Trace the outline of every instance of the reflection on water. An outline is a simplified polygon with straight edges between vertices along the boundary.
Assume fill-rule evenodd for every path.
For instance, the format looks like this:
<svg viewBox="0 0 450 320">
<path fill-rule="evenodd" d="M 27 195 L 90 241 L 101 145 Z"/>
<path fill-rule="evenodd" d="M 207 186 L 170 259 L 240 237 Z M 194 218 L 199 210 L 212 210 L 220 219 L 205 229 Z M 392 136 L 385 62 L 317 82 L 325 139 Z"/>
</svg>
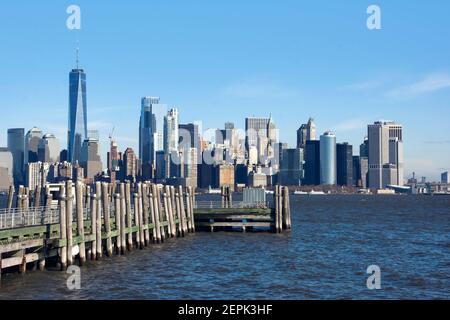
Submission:
<svg viewBox="0 0 450 320">
<path fill-rule="evenodd" d="M 154 245 L 144 250 L 92 263 L 82 269 L 82 289 L 74 292 L 68 291 L 66 284 L 67 274 L 55 271 L 31 272 L 24 275 L 12 274 L 3 275 L 0 299 L 335 299 L 385 299 L 450 298 L 450 281 L 448 275 L 450 271 L 450 222 L 449 213 L 450 197 L 314 196 L 291 196 L 293 231 L 279 235 L 263 233 L 198 233 L 182 239 L 170 240 L 162 245 Z M 366 286 L 366 268 L 372 264 L 380 265 L 382 273 L 382 291 L 369 291 Z"/>
</svg>

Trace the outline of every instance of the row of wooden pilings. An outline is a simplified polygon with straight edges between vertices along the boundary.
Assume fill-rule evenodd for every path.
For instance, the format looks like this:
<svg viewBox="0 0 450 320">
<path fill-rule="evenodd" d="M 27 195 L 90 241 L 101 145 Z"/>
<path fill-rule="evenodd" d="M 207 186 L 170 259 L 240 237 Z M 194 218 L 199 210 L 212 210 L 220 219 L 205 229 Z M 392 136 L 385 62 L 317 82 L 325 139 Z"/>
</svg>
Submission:
<svg viewBox="0 0 450 320">
<path fill-rule="evenodd" d="M 147 183 L 122 183 L 115 185 L 97 182 L 94 189 L 79 182 L 75 183 L 75 191 L 71 180 L 60 186 L 59 206 L 60 210 L 60 222 L 59 261 L 61 269 L 65 269 L 74 263 L 73 245 L 78 243 L 78 250 L 79 264 L 81 265 L 88 259 L 101 259 L 103 255 L 124 254 L 134 248 L 143 248 L 151 243 L 160 243 L 169 238 L 178 236 L 182 237 L 189 233 L 195 232 L 194 215 L 195 191 L 191 188 L 186 188 L 185 194 L 182 187 L 165 186 L 162 190 L 158 185 Z M 76 216 L 76 228 L 74 228 L 73 210 Z M 90 228 L 86 228 L 85 222 L 90 222 Z M 79 239 L 74 242 L 74 235 Z M 76 229 L 76 235 L 72 234 Z"/>
<path fill-rule="evenodd" d="M 17 195 L 14 186 L 10 186 L 8 194 L 7 203 L 7 209 L 10 210 L 14 207 L 14 198 L 16 198 L 15 205 L 16 208 L 26 210 L 31 207 L 37 208 L 41 206 L 46 206 L 51 204 L 52 196 L 48 185 L 44 187 L 36 187 L 32 192 L 28 187 L 20 186 L 18 190 Z"/>
<path fill-rule="evenodd" d="M 285 230 L 291 230 L 292 227 L 291 220 L 290 199 L 289 194 L 289 189 L 290 188 L 278 185 L 275 188 L 275 195 L 274 199 L 275 203 L 275 233 L 281 233 Z"/>
</svg>

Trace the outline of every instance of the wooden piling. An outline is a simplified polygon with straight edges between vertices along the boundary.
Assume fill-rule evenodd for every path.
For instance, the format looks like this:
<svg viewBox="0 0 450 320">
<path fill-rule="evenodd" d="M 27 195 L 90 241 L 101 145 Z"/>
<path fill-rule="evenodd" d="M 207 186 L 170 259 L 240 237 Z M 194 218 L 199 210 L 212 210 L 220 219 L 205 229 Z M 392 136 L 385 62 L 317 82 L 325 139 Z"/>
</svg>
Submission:
<svg viewBox="0 0 450 320">
<path fill-rule="evenodd" d="M 81 267 L 86 261 L 86 249 L 85 245 L 84 224 L 84 205 L 83 188 L 83 184 L 80 182 L 76 182 L 75 187 L 76 204 L 77 224 L 77 234 L 80 240 L 79 247 L 79 263 Z"/>
<path fill-rule="evenodd" d="M 103 183 L 102 186 L 102 199 L 104 220 L 104 224 L 106 236 L 106 247 L 107 257 L 111 257 L 113 253 L 112 245 L 111 232 L 111 223 L 110 218 L 111 220 L 110 211 L 110 196 L 109 198 L 111 188 L 110 187 L 108 183 Z"/>
<path fill-rule="evenodd" d="M 186 211 L 187 229 L 188 232 L 192 232 L 192 227 L 191 210 L 190 191 L 190 187 L 188 187 L 187 186 L 185 195 Z"/>
<path fill-rule="evenodd" d="M 159 208 L 158 199 L 158 187 L 155 183 L 152 186 L 152 197 L 154 217 L 154 226 L 156 233 L 156 242 L 159 243 L 163 240 L 161 233 L 160 220 Z"/>
<path fill-rule="evenodd" d="M 125 233 L 126 225 L 126 219 L 125 217 L 127 209 L 126 209 L 125 188 L 125 184 L 121 182 L 120 187 L 120 196 L 121 202 L 120 206 L 121 208 L 120 223 L 121 227 L 120 231 L 121 239 L 120 246 L 120 250 L 121 254 L 125 254 L 126 250 L 126 231 Z"/>
<path fill-rule="evenodd" d="M 60 187 L 60 192 L 59 203 L 60 213 L 59 218 L 60 222 L 59 239 L 60 240 L 59 259 L 60 267 L 62 271 L 65 271 L 67 267 L 67 244 L 66 213 L 66 188 L 63 183 Z"/>
<path fill-rule="evenodd" d="M 121 221 L 121 199 L 120 194 L 115 194 L 114 197 L 115 202 L 114 206 L 115 214 L 115 223 L 117 235 L 116 237 L 115 246 L 116 250 L 116 254 L 120 254 L 121 252 L 121 236 L 122 232 Z"/>
<path fill-rule="evenodd" d="M 93 240 L 91 243 L 91 258 L 92 260 L 96 260 L 97 256 L 97 197 L 95 193 L 90 196 L 91 200 L 90 210 L 91 216 L 91 233 Z"/>
<path fill-rule="evenodd" d="M 8 195 L 8 199 L 7 204 L 8 212 L 10 212 L 12 208 L 13 204 L 13 202 L 15 190 L 13 185 L 11 185 L 9 189 Z"/>
<path fill-rule="evenodd" d="M 172 191 L 170 186 L 166 186 L 165 189 L 165 193 L 167 205 L 168 219 L 170 228 L 169 229 L 169 233 L 170 237 L 175 237 L 176 235 L 176 229 L 175 220 L 173 212 L 172 193 Z"/>
<path fill-rule="evenodd" d="M 191 215 L 190 213 L 191 221 L 191 225 L 192 227 L 191 232 L 194 233 L 195 233 L 195 220 L 194 216 L 195 200 L 195 189 L 196 188 L 192 187 L 190 189 L 190 205 Z"/>
<path fill-rule="evenodd" d="M 96 225 L 96 256 L 97 260 L 101 259 L 103 255 L 102 234 L 102 207 L 103 209 L 102 200 L 102 186 L 101 182 L 97 182 L 96 185 L 96 199 L 97 205 L 96 216 L 97 220 Z"/>
<path fill-rule="evenodd" d="M 167 236 L 166 237 L 166 232 L 165 228 L 163 224 L 164 220 L 164 214 L 162 201 L 161 190 L 157 184 L 156 186 L 157 202 L 159 222 L 160 226 L 161 242 L 164 242 Z"/>
<path fill-rule="evenodd" d="M 149 187 L 147 183 L 145 183 L 140 187 L 142 188 L 141 195 L 141 200 L 143 212 L 143 218 L 144 238 L 144 245 L 146 246 L 150 244 L 150 231 L 148 227 L 149 223 L 149 208 L 148 193 L 148 189 Z"/>
<path fill-rule="evenodd" d="M 127 247 L 129 251 L 131 251 L 133 247 L 133 234 L 131 230 L 132 226 L 132 217 L 131 196 L 131 187 L 130 182 L 127 182 L 125 187 L 125 191 L 126 211 L 126 221 L 127 227 L 129 231 L 127 239 Z"/>
<path fill-rule="evenodd" d="M 72 181 L 68 180 L 66 183 L 66 190 L 67 194 L 66 199 L 66 223 L 67 243 L 67 266 L 71 266 L 73 263 L 73 188 Z"/>
<path fill-rule="evenodd" d="M 182 224 L 183 231 L 183 235 L 187 233 L 187 227 L 186 214 L 184 200 L 183 189 L 180 185 L 179 187 L 180 203 L 180 212 Z"/>
</svg>

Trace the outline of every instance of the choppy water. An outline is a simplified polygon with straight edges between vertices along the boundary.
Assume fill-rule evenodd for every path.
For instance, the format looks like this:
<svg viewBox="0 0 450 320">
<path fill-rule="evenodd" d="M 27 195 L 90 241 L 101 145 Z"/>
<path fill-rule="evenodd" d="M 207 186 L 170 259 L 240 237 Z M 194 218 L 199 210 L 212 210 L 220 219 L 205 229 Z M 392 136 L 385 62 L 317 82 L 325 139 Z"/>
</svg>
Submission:
<svg viewBox="0 0 450 320">
<path fill-rule="evenodd" d="M 82 269 L 82 290 L 71 292 L 66 287 L 67 274 L 55 271 L 31 272 L 24 275 L 11 274 L 3 275 L 0 299 L 419 299 L 450 299 L 450 197 L 388 196 L 291 196 L 293 232 L 280 235 L 261 233 L 254 234 L 228 233 L 198 233 L 183 239 L 171 240 L 162 245 L 154 245 L 142 251 L 134 251 L 130 254 L 92 263 Z M 366 288 L 367 266 L 377 264 L 382 270 L 382 290 L 371 291 Z"/>
</svg>

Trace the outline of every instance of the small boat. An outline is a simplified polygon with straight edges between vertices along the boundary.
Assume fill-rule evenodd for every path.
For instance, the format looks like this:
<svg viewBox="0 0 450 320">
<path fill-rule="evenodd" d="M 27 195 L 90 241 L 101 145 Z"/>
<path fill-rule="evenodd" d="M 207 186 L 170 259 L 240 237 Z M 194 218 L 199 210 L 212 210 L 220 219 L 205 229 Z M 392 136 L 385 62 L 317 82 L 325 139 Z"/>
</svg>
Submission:
<svg viewBox="0 0 450 320">
<path fill-rule="evenodd" d="M 300 191 L 296 191 L 295 190 L 294 195 L 308 195 L 308 192 Z"/>
<path fill-rule="evenodd" d="M 268 194 L 274 194 L 274 191 L 272 190 L 265 190 L 265 193 Z"/>
<path fill-rule="evenodd" d="M 206 193 L 209 194 L 221 194 L 221 190 L 219 189 L 213 189 L 212 190 L 211 185 Z"/>
<path fill-rule="evenodd" d="M 309 194 L 310 195 L 325 195 L 327 194 L 322 191 L 316 191 L 312 190 Z"/>
</svg>

